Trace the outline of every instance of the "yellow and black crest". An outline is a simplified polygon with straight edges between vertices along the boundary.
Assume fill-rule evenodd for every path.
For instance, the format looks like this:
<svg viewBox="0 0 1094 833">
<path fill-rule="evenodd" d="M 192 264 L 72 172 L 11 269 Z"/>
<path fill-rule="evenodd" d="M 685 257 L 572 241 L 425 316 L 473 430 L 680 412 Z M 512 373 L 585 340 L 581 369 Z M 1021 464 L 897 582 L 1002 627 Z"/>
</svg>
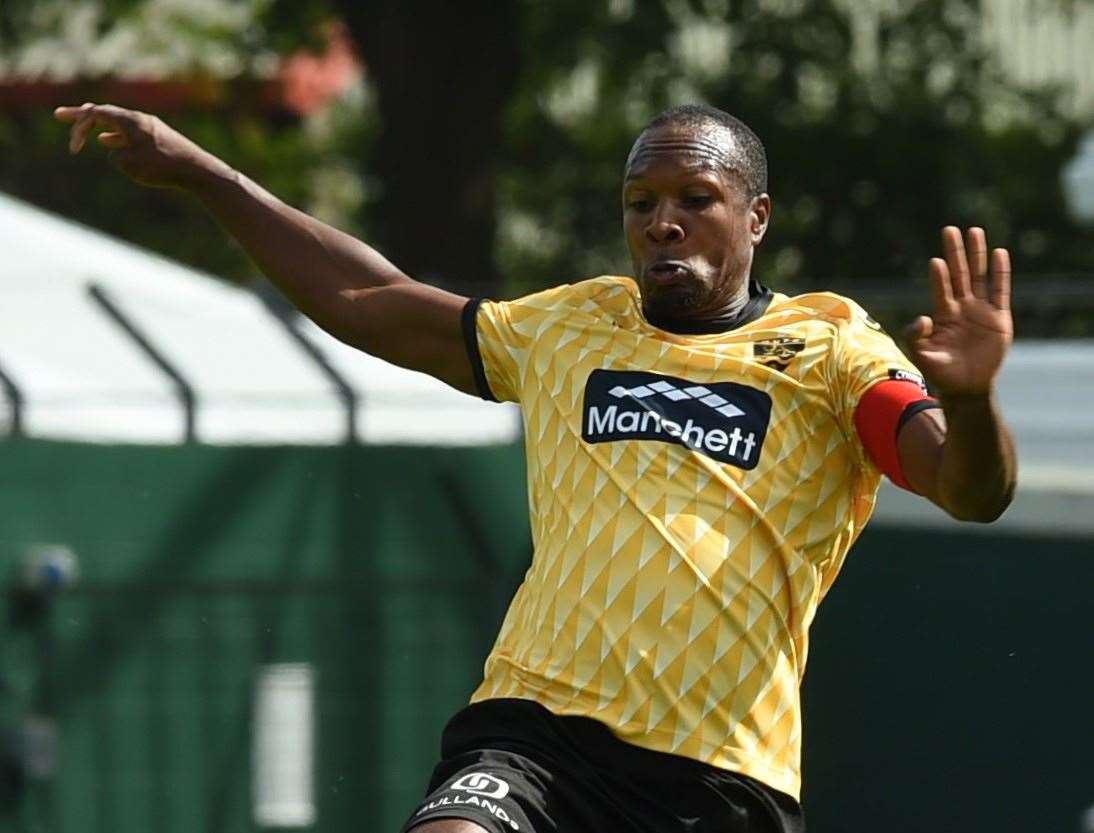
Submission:
<svg viewBox="0 0 1094 833">
<path fill-rule="evenodd" d="M 755 342 L 753 346 L 754 350 L 754 357 L 762 364 L 780 371 L 784 371 L 794 357 L 804 349 L 806 341 L 802 338 L 792 337 L 779 337 Z"/>
</svg>

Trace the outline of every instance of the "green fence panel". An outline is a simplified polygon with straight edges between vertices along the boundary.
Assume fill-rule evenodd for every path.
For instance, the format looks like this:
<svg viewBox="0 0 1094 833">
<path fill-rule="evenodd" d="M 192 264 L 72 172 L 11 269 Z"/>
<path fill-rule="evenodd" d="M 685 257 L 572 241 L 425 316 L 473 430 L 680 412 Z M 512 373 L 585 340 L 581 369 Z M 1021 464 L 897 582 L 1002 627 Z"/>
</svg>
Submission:
<svg viewBox="0 0 1094 833">
<path fill-rule="evenodd" d="M 805 690 L 805 805 L 811 833 L 966 831 L 1080 833 L 1082 813 L 1094 805 L 1094 540 L 941 532 L 876 526 L 865 531 L 814 624 Z"/>
<path fill-rule="evenodd" d="M 8 628 L 3 642 L 12 660 L 0 675 L 22 676 L 26 697 L 8 711 L 49 715 L 60 728 L 57 776 L 34 785 L 10 819 L 25 830 L 76 833 L 162 831 L 234 833 L 256 829 L 251 812 L 251 723 L 256 669 L 267 663 L 309 662 L 318 677 L 317 830 L 393 829 L 413 807 L 435 762 L 440 727 L 473 690 L 502 612 L 528 560 L 529 547 L 520 449 L 357 448 L 112 448 L 22 441 L 0 445 L 0 556 L 9 567 L 8 590 L 17 586 L 18 565 L 31 546 L 63 543 L 79 555 L 82 575 L 77 586 L 60 594 L 38 626 Z"/>
<path fill-rule="evenodd" d="M 420 796 L 436 757 L 440 728 L 478 682 L 484 657 L 529 554 L 521 449 L 102 447 L 25 441 L 0 444 L 0 557 L 7 566 L 8 611 L 0 647 L 0 729 L 19 727 L 29 714 L 53 719 L 60 739 L 56 773 L 19 792 L 0 770 L 0 799 L 18 793 L 19 801 L 0 805 L 0 829 L 39 833 L 242 833 L 256 829 L 251 805 L 253 697 L 257 670 L 267 663 L 309 663 L 317 679 L 316 831 L 395 830 Z M 1094 802 L 1094 708 L 1094 543 L 1088 540 L 958 534 L 873 526 L 863 535 L 814 626 L 805 693 L 805 797 L 810 833 L 968 831 L 1077 833 L 1081 813 Z M 13 622 L 19 563 L 32 546 L 45 543 L 68 545 L 80 558 L 82 578 L 37 621 Z"/>
</svg>

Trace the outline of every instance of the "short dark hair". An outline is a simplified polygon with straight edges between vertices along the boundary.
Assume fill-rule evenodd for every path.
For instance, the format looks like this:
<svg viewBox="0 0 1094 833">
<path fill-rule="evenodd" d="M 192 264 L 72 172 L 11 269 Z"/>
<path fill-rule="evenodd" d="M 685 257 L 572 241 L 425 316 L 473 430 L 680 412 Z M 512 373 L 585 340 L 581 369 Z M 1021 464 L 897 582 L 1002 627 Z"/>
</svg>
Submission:
<svg viewBox="0 0 1094 833">
<path fill-rule="evenodd" d="M 674 127 L 697 128 L 719 127 L 728 130 L 734 140 L 732 149 L 727 155 L 727 167 L 743 180 L 751 198 L 767 191 L 768 185 L 767 159 L 763 144 L 751 128 L 735 117 L 717 108 L 702 104 L 685 104 L 672 107 L 662 112 L 650 121 L 643 130 L 642 135 L 656 128 L 669 126 Z"/>
</svg>

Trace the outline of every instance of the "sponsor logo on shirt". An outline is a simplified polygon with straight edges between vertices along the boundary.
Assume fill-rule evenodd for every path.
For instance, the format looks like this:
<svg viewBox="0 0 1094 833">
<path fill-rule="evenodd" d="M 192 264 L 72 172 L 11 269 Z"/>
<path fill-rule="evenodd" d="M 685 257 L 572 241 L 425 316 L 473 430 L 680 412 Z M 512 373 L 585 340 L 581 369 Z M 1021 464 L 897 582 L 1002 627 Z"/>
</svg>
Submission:
<svg viewBox="0 0 1094 833">
<path fill-rule="evenodd" d="M 900 381 L 908 381 L 917 385 L 926 393 L 928 390 L 924 378 L 918 374 L 903 369 L 895 368 L 890 368 L 888 374 L 890 379 Z"/>
<path fill-rule="evenodd" d="M 753 344 L 753 353 L 756 360 L 762 364 L 783 372 L 796 355 L 805 348 L 805 339 L 793 337 L 777 337 L 775 338 L 758 341 Z"/>
<path fill-rule="evenodd" d="M 473 772 L 465 774 L 448 786 L 447 791 L 458 793 L 454 795 L 443 795 L 426 803 L 415 814 L 416 818 L 436 809 L 454 807 L 476 807 L 496 818 L 515 831 L 520 831 L 520 826 L 497 801 L 506 797 L 510 791 L 509 783 L 495 776 L 481 772 Z"/>
<path fill-rule="evenodd" d="M 771 400 L 766 392 L 730 381 L 700 384 L 675 377 L 640 371 L 593 370 L 584 391 L 582 438 L 591 444 L 631 440 L 653 440 L 683 446 L 725 464 L 748 470 L 753 469 L 758 463 L 770 420 Z"/>
<path fill-rule="evenodd" d="M 450 785 L 449 789 L 466 792 L 491 798 L 500 799 L 505 797 L 509 791 L 509 784 L 501 779 L 486 773 L 478 772 L 474 772 L 466 774 Z"/>
</svg>

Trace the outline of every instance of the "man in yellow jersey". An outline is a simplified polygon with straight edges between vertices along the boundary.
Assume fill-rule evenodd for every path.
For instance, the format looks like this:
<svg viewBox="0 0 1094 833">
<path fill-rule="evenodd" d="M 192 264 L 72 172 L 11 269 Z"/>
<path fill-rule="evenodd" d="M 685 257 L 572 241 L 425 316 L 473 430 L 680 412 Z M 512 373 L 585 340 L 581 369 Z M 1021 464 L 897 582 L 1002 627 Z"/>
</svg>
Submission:
<svg viewBox="0 0 1094 833">
<path fill-rule="evenodd" d="M 871 512 L 882 473 L 960 519 L 990 522 L 1006 508 L 1015 487 L 1015 455 L 992 389 L 1011 339 L 1008 254 L 999 248 L 989 254 L 982 229 L 943 229 L 943 255 L 929 264 L 935 314 L 918 318 L 908 333 L 913 365 L 855 302 L 826 292 L 790 298 L 762 287 L 751 274 L 752 259 L 772 216 L 763 146 L 747 126 L 716 109 L 689 105 L 664 112 L 639 135 L 625 166 L 622 214 L 635 277 L 598 277 L 508 302 L 470 300 L 413 281 L 373 249 L 291 208 L 149 115 L 91 104 L 56 111 L 72 127 L 71 150 L 77 153 L 95 127 L 122 171 L 143 184 L 182 188 L 194 194 L 304 313 L 348 344 L 487 398 L 520 402 L 524 413 L 534 554 L 469 705 L 450 721 L 427 795 L 403 828 L 418 833 L 499 833 L 503 831 L 788 833 L 805 829 L 799 804 L 801 723 L 799 691 L 814 614 Z"/>
</svg>

